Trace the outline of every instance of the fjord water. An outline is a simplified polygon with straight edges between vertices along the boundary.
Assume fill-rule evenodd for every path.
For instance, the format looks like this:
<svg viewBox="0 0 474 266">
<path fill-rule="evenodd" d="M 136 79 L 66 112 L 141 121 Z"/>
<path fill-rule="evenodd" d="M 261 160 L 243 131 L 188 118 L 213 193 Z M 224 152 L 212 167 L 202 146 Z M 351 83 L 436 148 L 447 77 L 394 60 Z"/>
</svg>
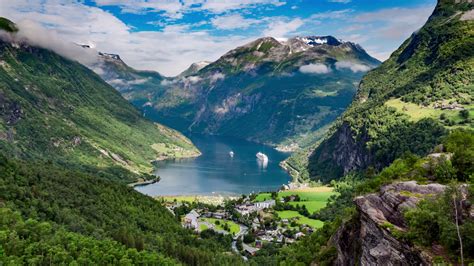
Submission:
<svg viewBox="0 0 474 266">
<path fill-rule="evenodd" d="M 228 137 L 197 135 L 188 136 L 203 154 L 198 158 L 168 160 L 157 162 L 156 174 L 161 177 L 160 182 L 153 184 L 135 188 L 141 192 L 150 196 L 165 195 L 237 195 L 263 191 L 272 191 L 278 189 L 282 184 L 286 184 L 290 179 L 289 175 L 279 167 L 279 162 L 287 158 L 289 154 L 279 152 L 270 147 L 239 139 Z M 256 158 L 256 152 L 264 152 L 269 158 L 268 164 L 265 168 Z M 229 154 L 230 150 L 234 152 L 233 159 Z"/>
</svg>

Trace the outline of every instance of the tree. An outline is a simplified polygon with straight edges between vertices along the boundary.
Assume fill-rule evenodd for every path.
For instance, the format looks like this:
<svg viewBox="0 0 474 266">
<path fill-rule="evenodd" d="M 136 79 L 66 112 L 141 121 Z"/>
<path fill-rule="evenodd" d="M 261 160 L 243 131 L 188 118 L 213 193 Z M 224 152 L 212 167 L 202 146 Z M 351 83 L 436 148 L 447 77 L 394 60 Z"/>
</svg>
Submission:
<svg viewBox="0 0 474 266">
<path fill-rule="evenodd" d="M 453 153 L 452 162 L 453 167 L 457 170 L 457 176 L 460 181 L 467 181 L 470 175 L 474 174 L 474 135 L 473 131 L 459 129 L 454 131 L 445 139 L 444 144 L 446 147 L 447 151 Z"/>
<path fill-rule="evenodd" d="M 469 110 L 465 109 L 464 109 L 460 111 L 460 114 L 461 118 L 466 119 L 468 119 L 470 115 Z"/>
<path fill-rule="evenodd" d="M 247 233 L 249 234 L 244 235 L 243 242 L 247 244 L 249 244 L 255 242 L 255 236 L 251 233 Z"/>
</svg>

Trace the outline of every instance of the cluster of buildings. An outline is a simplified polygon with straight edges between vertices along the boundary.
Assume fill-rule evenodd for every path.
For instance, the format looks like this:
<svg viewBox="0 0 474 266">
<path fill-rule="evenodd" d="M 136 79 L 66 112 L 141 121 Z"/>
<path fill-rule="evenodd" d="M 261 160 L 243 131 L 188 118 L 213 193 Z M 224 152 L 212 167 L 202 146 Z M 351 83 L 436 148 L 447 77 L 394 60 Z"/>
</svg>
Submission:
<svg viewBox="0 0 474 266">
<path fill-rule="evenodd" d="M 278 220 L 278 226 L 271 228 L 266 227 L 261 224 L 261 218 L 269 215 L 265 212 L 260 211 L 272 209 L 277 203 L 273 199 L 260 202 L 252 202 L 247 198 L 241 203 L 234 205 L 234 210 L 243 216 L 258 212 L 257 216 L 252 219 L 251 230 L 255 237 L 256 241 L 251 245 L 243 243 L 243 251 L 248 255 L 253 255 L 262 247 L 263 243 L 271 242 L 276 243 L 287 244 L 295 242 L 297 239 L 313 231 L 314 230 L 310 227 L 300 225 L 295 233 L 295 228 L 291 227 L 289 219 Z M 205 210 L 194 209 L 185 215 L 183 219 L 183 226 L 186 228 L 192 229 L 198 232 L 202 223 L 204 223 L 201 218 L 212 218 L 226 220 L 235 220 L 235 217 L 231 217 L 231 214 L 222 209 L 212 212 Z M 239 238 L 248 233 L 249 228 L 243 224 L 239 224 L 241 228 L 240 232 L 234 236 L 234 250 L 235 248 L 235 241 Z"/>
<path fill-rule="evenodd" d="M 266 209 L 272 208 L 276 204 L 275 200 L 267 200 L 267 201 L 252 203 L 250 202 L 246 202 L 242 204 L 238 205 L 235 206 L 235 210 L 242 215 L 247 215 L 251 213 L 260 211 Z"/>
</svg>

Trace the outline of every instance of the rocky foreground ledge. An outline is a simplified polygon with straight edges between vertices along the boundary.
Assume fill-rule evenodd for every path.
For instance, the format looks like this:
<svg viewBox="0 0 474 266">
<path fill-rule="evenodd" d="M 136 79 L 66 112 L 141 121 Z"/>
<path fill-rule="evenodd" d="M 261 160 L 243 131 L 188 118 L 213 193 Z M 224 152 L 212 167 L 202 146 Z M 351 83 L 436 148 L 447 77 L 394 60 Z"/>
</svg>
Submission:
<svg viewBox="0 0 474 266">
<path fill-rule="evenodd" d="M 391 234 L 391 230 L 407 231 L 403 216 L 403 210 L 409 208 L 413 208 L 423 199 L 439 196 L 446 190 L 446 186 L 439 184 L 418 185 L 414 180 L 387 185 L 381 188 L 379 193 L 360 196 L 354 199 L 354 202 L 358 211 L 358 218 L 346 222 L 336 233 L 331 240 L 337 249 L 338 254 L 336 262 L 337 265 L 431 265 L 431 257 L 409 243 L 402 242 L 396 238 Z"/>
</svg>

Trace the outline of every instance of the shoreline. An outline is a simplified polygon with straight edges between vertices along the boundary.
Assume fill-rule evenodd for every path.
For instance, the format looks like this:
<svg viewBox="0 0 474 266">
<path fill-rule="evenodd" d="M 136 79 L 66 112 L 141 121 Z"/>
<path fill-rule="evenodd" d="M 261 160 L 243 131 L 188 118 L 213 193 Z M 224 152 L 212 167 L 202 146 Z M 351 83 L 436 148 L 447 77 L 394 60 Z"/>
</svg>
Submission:
<svg viewBox="0 0 474 266">
<path fill-rule="evenodd" d="M 149 185 L 154 184 L 159 182 L 161 178 L 158 175 L 156 178 L 149 180 L 143 180 L 127 184 L 127 186 L 134 188 L 137 187 Z"/>
<path fill-rule="evenodd" d="M 169 195 L 153 196 L 154 199 L 159 200 L 163 200 L 169 202 L 177 201 L 178 202 L 196 202 L 208 204 L 213 205 L 222 205 L 227 200 L 235 200 L 239 198 L 241 196 L 237 196 L 223 195 L 217 194 L 215 195 Z"/>
<path fill-rule="evenodd" d="M 162 156 L 158 157 L 155 159 L 150 162 L 153 163 L 164 161 L 167 160 L 186 159 L 191 159 L 196 158 L 201 156 L 203 154 L 198 150 L 192 154 L 181 156 L 176 157 L 166 156 Z"/>
</svg>

